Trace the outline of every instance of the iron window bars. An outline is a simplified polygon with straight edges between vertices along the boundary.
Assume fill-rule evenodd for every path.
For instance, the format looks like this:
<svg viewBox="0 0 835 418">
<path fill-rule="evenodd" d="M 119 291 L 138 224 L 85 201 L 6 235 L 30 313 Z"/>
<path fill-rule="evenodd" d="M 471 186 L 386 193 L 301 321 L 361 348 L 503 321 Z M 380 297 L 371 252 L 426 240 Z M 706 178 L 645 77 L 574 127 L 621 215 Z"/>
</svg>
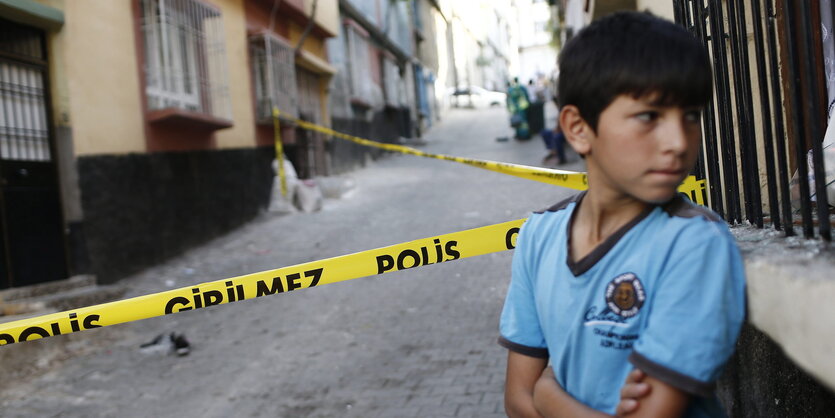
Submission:
<svg viewBox="0 0 835 418">
<path fill-rule="evenodd" d="M 225 47 L 225 40 L 221 12 L 197 0 L 141 0 L 142 26 L 145 54 L 146 93 L 150 110 L 176 108 L 205 114 L 231 121 L 231 107 Z"/>
<path fill-rule="evenodd" d="M 255 83 L 255 93 L 257 118 L 259 123 L 272 123 L 272 110 L 275 106 L 284 114 L 294 117 L 298 117 L 298 99 L 294 48 L 272 34 L 264 33 L 250 37 L 250 46 L 253 76 Z"/>
<path fill-rule="evenodd" d="M 674 0 L 675 19 L 704 43 L 712 58 L 715 95 L 703 114 L 703 151 L 696 169 L 697 176 L 707 179 L 710 207 L 731 223 L 749 222 L 760 228 L 769 223 L 789 236 L 794 235 L 795 215 L 792 202 L 790 158 L 796 173 L 798 192 L 795 201 L 799 209 L 799 223 L 805 237 L 813 238 L 816 222 L 819 238 L 831 241 L 831 223 L 827 199 L 822 144 L 827 115 L 821 105 L 823 87 L 818 77 L 823 64 L 820 48 L 816 46 L 813 17 L 813 2 L 786 0 Z M 809 177 L 814 175 L 814 188 L 809 186 Z M 808 172 L 810 158 L 814 171 Z M 749 23 L 754 42 L 750 41 Z M 764 194 L 768 205 L 763 205 Z"/>
<path fill-rule="evenodd" d="M 37 30 L 6 20 L 0 20 L 0 159 L 26 161 L 52 161 L 47 110 L 46 59 L 44 36 Z"/>
</svg>

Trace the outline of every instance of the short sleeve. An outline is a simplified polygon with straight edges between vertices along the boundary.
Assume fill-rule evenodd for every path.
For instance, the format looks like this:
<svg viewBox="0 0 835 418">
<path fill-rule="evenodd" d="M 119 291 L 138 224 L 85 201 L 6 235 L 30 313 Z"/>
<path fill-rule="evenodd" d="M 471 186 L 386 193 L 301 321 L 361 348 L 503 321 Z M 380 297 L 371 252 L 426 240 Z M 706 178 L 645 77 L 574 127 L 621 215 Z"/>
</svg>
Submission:
<svg viewBox="0 0 835 418">
<path fill-rule="evenodd" d="M 667 253 L 668 260 L 650 297 L 647 325 L 635 345 L 628 361 L 652 376 L 688 393 L 699 396 L 711 396 L 714 384 L 733 351 L 745 314 L 745 284 L 743 264 L 735 241 L 723 223 L 705 221 L 679 235 Z"/>
<path fill-rule="evenodd" d="M 511 279 L 500 320 L 500 329 L 499 344 L 510 350 L 532 357 L 547 358 L 548 354 L 547 348 L 538 317 L 534 295 L 534 283 L 535 277 L 531 276 L 530 260 L 534 258 L 533 253 L 536 249 L 531 246 L 531 232 L 534 228 L 530 219 L 523 226 L 517 239 L 517 245 L 513 255 Z"/>
</svg>

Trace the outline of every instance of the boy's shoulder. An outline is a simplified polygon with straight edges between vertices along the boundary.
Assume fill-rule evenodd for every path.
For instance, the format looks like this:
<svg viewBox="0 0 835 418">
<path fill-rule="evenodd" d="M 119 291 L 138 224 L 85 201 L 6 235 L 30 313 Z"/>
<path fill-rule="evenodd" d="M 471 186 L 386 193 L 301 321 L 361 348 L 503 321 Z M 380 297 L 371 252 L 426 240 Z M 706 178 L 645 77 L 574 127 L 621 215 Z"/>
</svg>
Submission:
<svg viewBox="0 0 835 418">
<path fill-rule="evenodd" d="M 533 212 L 533 214 L 541 214 L 558 212 L 568 208 L 571 204 L 579 202 L 582 198 L 586 191 L 583 191 L 567 198 L 547 208 L 539 210 Z"/>
<path fill-rule="evenodd" d="M 691 201 L 680 194 L 677 194 L 668 202 L 660 206 L 663 211 L 672 218 L 682 218 L 686 219 L 697 218 L 701 218 L 709 222 L 723 223 L 723 221 L 717 214 L 708 208 L 695 204 Z"/>
<path fill-rule="evenodd" d="M 667 202 L 663 204 L 656 205 L 621 229 L 622 235 L 631 230 L 638 229 L 640 234 L 652 234 L 653 238 L 650 242 L 656 243 L 663 242 L 671 246 L 681 238 L 687 237 L 689 241 L 710 242 L 717 239 L 722 240 L 732 239 L 730 231 L 727 225 L 720 216 L 708 208 L 694 203 L 681 194 L 677 194 Z M 571 221 L 572 215 L 577 204 L 583 197 L 586 192 L 581 192 L 564 199 L 547 208 L 533 212 L 526 222 L 527 233 L 534 236 L 547 237 L 560 234 L 565 231 L 565 225 Z"/>
</svg>

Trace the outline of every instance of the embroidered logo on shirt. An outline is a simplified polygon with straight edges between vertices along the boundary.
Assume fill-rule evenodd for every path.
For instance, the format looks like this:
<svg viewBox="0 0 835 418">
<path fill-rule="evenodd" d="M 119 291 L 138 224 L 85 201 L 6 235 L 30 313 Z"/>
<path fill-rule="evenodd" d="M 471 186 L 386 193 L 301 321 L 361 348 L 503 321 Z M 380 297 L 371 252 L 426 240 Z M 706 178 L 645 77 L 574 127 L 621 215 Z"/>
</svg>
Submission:
<svg viewBox="0 0 835 418">
<path fill-rule="evenodd" d="M 608 285 L 605 292 L 605 298 L 608 308 L 614 313 L 624 318 L 629 318 L 637 315 L 645 300 L 646 296 L 642 283 L 634 273 L 626 273 L 618 276 L 611 281 Z"/>
</svg>

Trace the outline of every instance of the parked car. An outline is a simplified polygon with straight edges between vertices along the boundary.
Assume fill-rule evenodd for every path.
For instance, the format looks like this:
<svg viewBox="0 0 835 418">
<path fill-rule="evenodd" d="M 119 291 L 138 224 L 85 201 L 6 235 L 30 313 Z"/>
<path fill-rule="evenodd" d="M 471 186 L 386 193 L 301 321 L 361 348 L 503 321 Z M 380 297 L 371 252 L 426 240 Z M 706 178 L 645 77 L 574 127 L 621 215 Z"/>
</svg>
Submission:
<svg viewBox="0 0 835 418">
<path fill-rule="evenodd" d="M 454 107 L 477 108 L 485 108 L 497 106 L 505 106 L 506 100 L 506 94 L 502 92 L 491 91 L 479 86 L 464 86 L 448 90 L 448 95 L 450 106 Z"/>
</svg>

